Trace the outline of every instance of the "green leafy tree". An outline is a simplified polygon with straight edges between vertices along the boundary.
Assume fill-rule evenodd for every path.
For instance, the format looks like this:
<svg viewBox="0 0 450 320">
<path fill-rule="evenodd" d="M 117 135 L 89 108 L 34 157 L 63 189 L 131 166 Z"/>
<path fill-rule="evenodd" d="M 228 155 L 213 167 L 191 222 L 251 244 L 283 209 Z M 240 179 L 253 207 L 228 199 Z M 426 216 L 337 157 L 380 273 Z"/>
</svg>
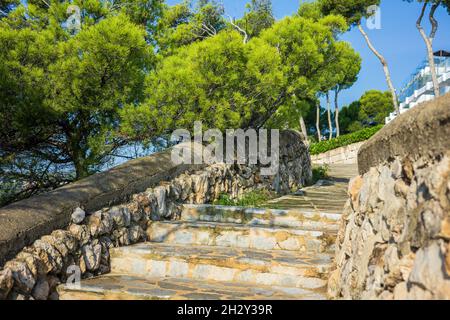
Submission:
<svg viewBox="0 0 450 320">
<path fill-rule="evenodd" d="M 359 119 L 363 126 L 371 126 L 385 123 L 385 119 L 394 109 L 392 102 L 392 97 L 390 92 L 383 92 L 376 90 L 370 90 L 363 95 L 360 100 L 360 106 Z"/>
<path fill-rule="evenodd" d="M 336 54 L 337 50 L 335 36 L 337 32 L 342 32 L 348 28 L 343 18 L 335 16 L 327 16 L 317 20 L 303 17 L 288 18 L 274 25 L 274 27 L 263 33 L 263 37 L 268 34 L 273 30 L 276 36 L 271 41 L 272 45 L 280 48 L 285 57 L 283 63 L 286 69 L 287 78 L 290 85 L 287 90 L 288 99 L 292 98 L 302 100 L 306 99 L 316 101 L 316 96 L 319 91 L 325 94 L 336 85 L 334 69 L 336 65 Z M 318 124 L 317 129 L 318 136 L 320 134 L 320 128 Z M 318 106 L 317 110 L 320 115 L 320 106 Z M 278 31 L 277 28 L 282 28 L 283 32 Z"/>
<path fill-rule="evenodd" d="M 340 112 L 339 120 L 340 122 L 340 126 L 342 133 L 347 134 L 358 130 L 363 127 L 362 126 L 359 121 L 360 100 L 352 102 L 349 106 L 344 106 Z"/>
<path fill-rule="evenodd" d="M 97 20 L 98 12 L 106 10 L 98 0 L 98 6 L 93 6 L 94 13 L 89 16 L 89 7 L 82 8 L 87 22 L 76 35 L 70 36 L 63 23 L 67 18 L 67 8 L 70 2 L 56 2 L 48 7 L 43 6 L 38 8 L 30 2 L 27 8 L 19 6 L 2 19 L 0 30 L 0 146 L 0 175 L 3 182 L 15 185 L 18 197 L 27 196 L 43 189 L 56 187 L 63 183 L 84 177 L 99 170 L 110 161 L 117 150 L 128 143 L 127 139 L 118 135 L 119 111 L 124 105 L 141 101 L 145 73 L 152 68 L 153 50 L 146 40 L 147 34 L 143 27 L 132 22 L 130 17 L 120 11 L 112 12 Z M 87 1 L 90 6 L 95 1 Z"/>
<path fill-rule="evenodd" d="M 251 0 L 251 2 L 246 5 L 247 9 L 243 17 L 236 22 L 235 27 L 246 36 L 247 40 L 260 35 L 262 31 L 269 28 L 274 24 L 275 20 L 273 13 L 272 2 L 271 0 Z M 230 23 L 234 24 L 232 19 Z"/>
<path fill-rule="evenodd" d="M 299 7 L 298 11 L 298 15 L 302 17 L 311 19 L 316 20 L 316 21 L 324 17 L 320 3 L 316 1 L 311 1 L 313 2 L 302 2 Z"/>
<path fill-rule="evenodd" d="M 391 92 L 393 104 L 397 113 L 400 113 L 396 92 L 392 81 L 388 64 L 384 57 L 375 47 L 361 24 L 362 19 L 370 17 L 373 13 L 368 9 L 372 6 L 379 5 L 381 0 L 319 0 L 319 4 L 321 8 L 322 13 L 326 15 L 331 14 L 341 15 L 346 18 L 347 22 L 350 27 L 356 26 L 364 38 L 371 51 L 373 52 L 382 64 L 388 86 Z"/>
<path fill-rule="evenodd" d="M 336 74 L 337 76 L 337 84 L 334 88 L 335 96 L 335 116 L 336 136 L 339 137 L 340 135 L 339 108 L 339 95 L 341 91 L 350 88 L 357 81 L 359 72 L 360 72 L 362 59 L 358 53 L 354 51 L 350 44 L 346 42 L 340 42 L 336 44 L 338 45 L 337 54 L 338 58 Z"/>
<path fill-rule="evenodd" d="M 149 138 L 169 132 L 175 128 L 192 128 L 193 121 L 201 119 L 206 126 L 222 129 L 231 127 L 250 128 L 261 128 L 281 106 L 294 107 L 301 101 L 314 98 L 318 88 L 318 81 L 333 59 L 335 44 L 333 29 L 330 24 L 339 24 L 346 30 L 345 21 L 338 17 L 329 17 L 317 22 L 312 20 L 299 17 L 287 17 L 261 33 L 260 37 L 255 37 L 246 43 L 242 41 L 242 35 L 237 31 L 227 29 L 217 35 L 181 48 L 173 55 L 164 59 L 148 77 L 146 102 L 138 106 L 130 105 L 123 111 L 123 132 L 130 137 Z"/>
<path fill-rule="evenodd" d="M 428 60 L 430 66 L 435 98 L 440 96 L 440 91 L 438 79 L 436 69 L 434 57 L 433 43 L 438 29 L 438 22 L 435 17 L 435 14 L 438 8 L 441 6 L 445 7 L 450 15 L 450 0 L 406 0 L 409 2 L 417 1 L 423 3 L 419 18 L 416 23 L 416 26 L 426 45 Z M 430 7 L 429 16 L 429 20 L 432 27 L 428 36 L 422 25 L 422 22 L 426 12 L 429 5 Z"/>
<path fill-rule="evenodd" d="M 144 138 L 149 138 L 170 132 L 175 128 L 192 128 L 194 120 L 202 120 L 205 126 L 219 129 L 247 127 L 264 117 L 280 104 L 280 92 L 285 82 L 281 68 L 281 60 L 276 49 L 258 39 L 246 45 L 237 31 L 223 31 L 216 36 L 179 49 L 177 53 L 164 59 L 147 78 L 147 100 L 137 107 L 130 105 L 123 111 L 123 130 L 126 135 Z"/>
<path fill-rule="evenodd" d="M 361 60 L 359 56 L 351 47 L 348 43 L 342 42 L 336 42 L 336 50 L 333 55 L 334 59 L 330 63 L 320 82 L 319 96 L 324 96 L 326 99 L 326 122 L 329 124 L 327 129 L 330 140 L 333 136 L 333 128 L 332 121 L 333 115 L 331 109 L 331 102 L 330 91 L 335 91 L 335 111 L 334 116 L 337 136 L 340 136 L 339 115 L 339 109 L 338 100 L 340 91 L 350 88 L 356 80 L 360 69 Z M 317 21 L 327 16 L 322 9 L 322 3 L 318 2 L 305 2 L 300 5 L 298 12 L 299 16 L 308 18 Z M 321 107 L 318 99 L 317 101 L 316 114 L 316 131 L 318 135 L 318 139 L 321 140 Z M 333 23 L 331 20 L 328 25 L 333 29 L 335 41 L 338 38 L 339 34 L 343 32 L 342 25 Z"/>
<path fill-rule="evenodd" d="M 158 22 L 157 29 L 157 44 L 161 53 L 165 55 L 173 54 L 178 48 L 216 35 L 226 27 L 226 22 L 222 16 L 224 12 L 224 8 L 218 2 L 211 0 L 206 0 L 198 1 L 194 7 L 192 1 L 186 0 L 181 3 L 166 8 L 161 18 Z"/>
</svg>

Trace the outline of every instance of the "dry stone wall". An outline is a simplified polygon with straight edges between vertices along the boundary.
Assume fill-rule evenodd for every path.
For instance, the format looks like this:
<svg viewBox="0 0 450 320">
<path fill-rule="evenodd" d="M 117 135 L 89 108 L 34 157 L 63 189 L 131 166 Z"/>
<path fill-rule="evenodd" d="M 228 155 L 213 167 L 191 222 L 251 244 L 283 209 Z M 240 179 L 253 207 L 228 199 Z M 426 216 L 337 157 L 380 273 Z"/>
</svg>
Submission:
<svg viewBox="0 0 450 320">
<path fill-rule="evenodd" d="M 280 170 L 277 176 L 261 176 L 259 165 L 229 165 L 221 164 L 209 166 L 203 169 L 183 172 L 169 181 L 163 181 L 143 192 L 133 194 L 129 202 L 93 211 L 78 208 L 71 212 L 71 221 L 67 227 L 55 230 L 43 236 L 24 248 L 11 260 L 7 261 L 0 270 L 0 299 L 59 299 L 55 289 L 60 282 L 71 282 L 78 273 L 83 279 L 110 272 L 109 250 L 113 247 L 125 246 L 147 240 L 147 228 L 155 221 L 178 219 L 183 204 L 200 204 L 212 202 L 225 192 L 235 198 L 251 190 L 264 189 L 286 193 L 305 185 L 311 177 L 311 164 L 307 148 L 297 132 L 288 131 L 281 134 L 280 149 Z"/>
<path fill-rule="evenodd" d="M 358 152 L 360 148 L 364 143 L 364 142 L 357 143 L 342 147 L 317 155 L 311 156 L 312 163 L 320 165 L 346 164 L 356 164 L 357 160 Z"/>
<path fill-rule="evenodd" d="M 330 277 L 328 291 L 332 299 L 450 299 L 450 96 L 448 95 L 429 104 L 421 105 L 399 117 L 362 147 L 359 157 L 361 175 L 351 181 L 348 192 L 349 196 L 338 237 L 335 268 Z M 428 137 L 426 144 L 416 145 L 423 141 L 423 135 Z M 384 160 L 380 157 L 380 153 L 386 156 Z M 415 131 L 410 128 L 420 129 Z"/>
</svg>

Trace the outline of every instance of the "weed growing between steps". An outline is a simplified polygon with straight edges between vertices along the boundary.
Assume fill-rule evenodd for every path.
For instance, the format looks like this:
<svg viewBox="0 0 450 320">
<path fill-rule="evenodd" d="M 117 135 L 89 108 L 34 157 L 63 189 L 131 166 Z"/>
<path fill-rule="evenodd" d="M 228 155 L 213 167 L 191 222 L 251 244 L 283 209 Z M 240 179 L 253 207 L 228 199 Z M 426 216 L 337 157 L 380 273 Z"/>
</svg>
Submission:
<svg viewBox="0 0 450 320">
<path fill-rule="evenodd" d="M 277 197 L 276 194 L 267 190 L 255 190 L 244 194 L 243 196 L 237 199 L 232 199 L 229 195 L 224 193 L 220 195 L 218 200 L 217 200 L 212 204 L 216 205 L 229 206 L 252 207 L 260 207 L 268 201 Z"/>
<path fill-rule="evenodd" d="M 320 166 L 313 166 L 312 171 L 312 185 L 316 184 L 319 180 L 323 180 L 327 178 L 328 178 L 329 166 L 330 165 L 322 165 Z"/>
</svg>

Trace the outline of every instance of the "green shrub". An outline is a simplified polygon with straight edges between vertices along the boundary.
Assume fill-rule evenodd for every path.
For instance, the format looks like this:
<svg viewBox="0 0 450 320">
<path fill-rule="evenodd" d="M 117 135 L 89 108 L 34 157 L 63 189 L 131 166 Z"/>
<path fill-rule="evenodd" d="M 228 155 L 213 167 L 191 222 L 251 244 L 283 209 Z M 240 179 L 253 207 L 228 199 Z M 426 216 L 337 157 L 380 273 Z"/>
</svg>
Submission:
<svg viewBox="0 0 450 320">
<path fill-rule="evenodd" d="M 227 194 L 220 194 L 219 198 L 216 200 L 215 200 L 213 204 L 215 205 L 230 206 L 234 206 L 235 204 L 235 200 L 234 200 Z"/>
<path fill-rule="evenodd" d="M 244 194 L 241 198 L 237 199 L 233 199 L 227 194 L 220 194 L 219 199 L 214 202 L 214 205 L 232 206 L 251 207 L 258 207 L 262 205 L 266 202 L 274 197 L 272 193 L 266 190 L 255 190 Z"/>
<path fill-rule="evenodd" d="M 312 184 L 316 184 L 319 180 L 323 180 L 327 178 L 328 176 L 329 166 L 327 165 L 323 165 L 321 166 L 313 166 L 312 171 L 313 176 L 312 180 Z"/>
<path fill-rule="evenodd" d="M 355 143 L 367 140 L 377 133 L 384 125 L 378 125 L 378 126 L 367 128 L 350 134 L 339 136 L 341 137 L 336 138 L 326 141 L 322 141 L 318 143 L 311 144 L 310 151 L 311 155 L 317 155 L 335 149 Z"/>
</svg>

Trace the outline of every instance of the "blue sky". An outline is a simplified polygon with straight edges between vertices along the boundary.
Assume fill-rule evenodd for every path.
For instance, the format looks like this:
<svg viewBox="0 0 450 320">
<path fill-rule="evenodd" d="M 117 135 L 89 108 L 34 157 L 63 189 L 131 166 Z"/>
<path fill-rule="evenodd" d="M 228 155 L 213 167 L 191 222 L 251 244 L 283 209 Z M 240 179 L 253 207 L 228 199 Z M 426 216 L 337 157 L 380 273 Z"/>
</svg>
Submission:
<svg viewBox="0 0 450 320">
<path fill-rule="evenodd" d="M 400 89 L 404 82 L 426 56 L 425 45 L 415 26 L 421 7 L 417 2 L 409 3 L 402 0 L 382 0 L 381 8 L 382 30 L 367 30 L 374 44 L 386 58 L 390 66 L 393 81 L 396 88 Z M 366 91 L 372 89 L 387 90 L 387 87 L 381 65 L 379 61 L 368 48 L 364 40 L 358 30 L 354 29 L 344 35 L 342 39 L 350 42 L 361 55 L 363 60 L 362 70 L 357 83 L 350 89 L 341 94 L 341 105 L 347 104 L 358 99 Z M 440 25 L 434 44 L 435 49 L 450 50 L 450 17 L 445 9 L 440 7 L 436 15 Z M 300 0 L 273 0 L 274 11 L 277 19 L 293 14 L 297 11 Z M 226 14 L 238 18 L 243 14 L 247 0 L 223 0 Z M 168 0 L 169 5 L 181 2 L 180 0 Z M 429 30 L 428 18 L 423 25 Z"/>
</svg>

